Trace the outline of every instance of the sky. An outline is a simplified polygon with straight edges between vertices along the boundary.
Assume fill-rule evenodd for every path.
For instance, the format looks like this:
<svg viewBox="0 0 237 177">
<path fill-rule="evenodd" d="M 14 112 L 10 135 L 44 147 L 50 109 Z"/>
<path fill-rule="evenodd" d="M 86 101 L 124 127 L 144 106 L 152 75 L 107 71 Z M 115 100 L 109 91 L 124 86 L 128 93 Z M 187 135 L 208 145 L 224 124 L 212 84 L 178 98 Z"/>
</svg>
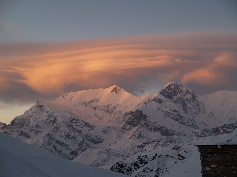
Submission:
<svg viewBox="0 0 237 177">
<path fill-rule="evenodd" d="M 193 0 L 128 0 L 72 0 L 68 1 L 60 0 L 20 0 L 0 0 L 0 122 L 8 123 L 15 117 L 21 114 L 31 106 L 39 99 L 53 100 L 64 93 L 95 88 L 106 88 L 112 85 L 117 85 L 134 94 L 139 95 L 158 92 L 170 81 L 181 83 L 201 95 L 209 94 L 216 91 L 222 90 L 237 91 L 237 2 L 233 0 L 201 0 L 197 1 Z"/>
</svg>

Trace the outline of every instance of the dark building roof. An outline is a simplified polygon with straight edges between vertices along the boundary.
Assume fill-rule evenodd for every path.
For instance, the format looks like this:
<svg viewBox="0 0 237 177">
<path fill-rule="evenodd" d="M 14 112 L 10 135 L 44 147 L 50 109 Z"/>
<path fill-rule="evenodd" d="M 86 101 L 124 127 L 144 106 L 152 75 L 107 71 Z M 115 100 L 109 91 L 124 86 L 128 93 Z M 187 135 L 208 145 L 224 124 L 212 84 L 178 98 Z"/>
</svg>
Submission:
<svg viewBox="0 0 237 177">
<path fill-rule="evenodd" d="M 217 177 L 221 176 L 236 177 L 237 175 L 237 145 L 233 144 L 225 144 L 221 145 L 197 145 L 198 149 L 199 149 L 201 162 L 202 168 L 202 173 L 203 177 Z"/>
</svg>

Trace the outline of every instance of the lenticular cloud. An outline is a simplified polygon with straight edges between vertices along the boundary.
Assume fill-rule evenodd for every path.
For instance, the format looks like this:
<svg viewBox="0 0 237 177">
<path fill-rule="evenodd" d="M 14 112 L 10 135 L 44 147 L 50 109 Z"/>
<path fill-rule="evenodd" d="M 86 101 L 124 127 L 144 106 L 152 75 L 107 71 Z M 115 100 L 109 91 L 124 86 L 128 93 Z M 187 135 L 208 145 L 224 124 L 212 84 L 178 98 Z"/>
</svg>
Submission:
<svg viewBox="0 0 237 177">
<path fill-rule="evenodd" d="M 200 32 L 198 33 L 187 33 L 157 36 L 149 36 L 107 39 L 74 42 L 56 43 L 44 43 L 0 44 L 0 51 L 1 62 L 0 71 L 0 95 L 4 102 L 15 99 L 20 100 L 34 100 L 39 97 L 54 97 L 62 93 L 83 89 L 105 87 L 115 84 L 123 86 L 133 93 L 138 88 L 145 90 L 150 83 L 164 83 L 173 80 L 191 85 L 200 85 L 203 90 L 199 92 L 205 93 L 205 89 L 213 91 L 212 85 L 219 89 L 237 89 L 237 81 L 233 80 L 236 76 L 237 63 L 236 59 L 237 43 L 237 37 L 229 33 L 217 32 Z M 21 93 L 21 96 L 15 93 Z M 11 95 L 15 95 L 12 99 Z"/>
</svg>

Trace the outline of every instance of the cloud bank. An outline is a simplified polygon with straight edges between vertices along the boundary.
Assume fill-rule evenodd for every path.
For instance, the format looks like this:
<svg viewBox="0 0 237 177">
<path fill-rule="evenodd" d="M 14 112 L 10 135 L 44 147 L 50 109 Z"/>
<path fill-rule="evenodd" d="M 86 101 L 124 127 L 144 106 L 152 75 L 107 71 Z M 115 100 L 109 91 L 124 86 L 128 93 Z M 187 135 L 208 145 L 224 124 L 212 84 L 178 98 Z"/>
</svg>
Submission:
<svg viewBox="0 0 237 177">
<path fill-rule="evenodd" d="M 7 44 L 0 44 L 0 101 L 7 102 L 18 101 L 24 103 L 35 101 L 39 98 L 45 98 L 49 99 L 54 98 L 66 92 L 75 91 L 92 88 L 104 88 L 115 84 L 120 86 L 131 92 L 140 94 L 154 90 L 158 90 L 168 82 L 172 80 L 182 83 L 199 93 L 204 94 L 219 90 L 237 90 L 237 35 L 233 33 L 217 32 L 212 32 L 189 33 L 185 33 L 169 35 L 133 37 L 124 38 L 102 39 L 88 41 L 53 43 L 29 43 Z"/>
</svg>

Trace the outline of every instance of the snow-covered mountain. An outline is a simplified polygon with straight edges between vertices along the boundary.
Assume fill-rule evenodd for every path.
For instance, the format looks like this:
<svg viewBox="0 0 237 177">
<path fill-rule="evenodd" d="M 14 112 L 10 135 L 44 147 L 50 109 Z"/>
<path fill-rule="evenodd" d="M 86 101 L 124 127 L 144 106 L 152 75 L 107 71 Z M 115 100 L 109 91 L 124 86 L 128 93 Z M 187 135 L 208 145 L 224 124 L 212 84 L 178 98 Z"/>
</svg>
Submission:
<svg viewBox="0 0 237 177">
<path fill-rule="evenodd" d="M 127 174 L 134 176 L 163 176 L 173 173 L 171 172 L 177 168 L 184 170 L 180 172 L 180 176 L 189 176 L 192 170 L 201 171 L 197 167 L 197 162 L 200 163 L 199 159 L 199 155 L 195 146 L 209 136 L 216 136 L 233 132 L 237 126 L 237 92 L 220 91 L 206 96 L 201 96 L 189 89 L 181 85 L 174 82 L 169 82 L 159 93 L 142 96 L 136 96 L 115 85 L 105 89 L 94 89 L 68 93 L 51 102 L 42 100 L 38 100 L 35 105 L 22 115 L 15 118 L 4 130 L 4 132 L 25 142 L 64 158 L 96 167 L 100 167 Z M 190 163 L 195 160 L 195 166 L 189 165 L 188 170 L 186 163 Z M 202 172 L 197 172 L 198 176 Z"/>
</svg>

